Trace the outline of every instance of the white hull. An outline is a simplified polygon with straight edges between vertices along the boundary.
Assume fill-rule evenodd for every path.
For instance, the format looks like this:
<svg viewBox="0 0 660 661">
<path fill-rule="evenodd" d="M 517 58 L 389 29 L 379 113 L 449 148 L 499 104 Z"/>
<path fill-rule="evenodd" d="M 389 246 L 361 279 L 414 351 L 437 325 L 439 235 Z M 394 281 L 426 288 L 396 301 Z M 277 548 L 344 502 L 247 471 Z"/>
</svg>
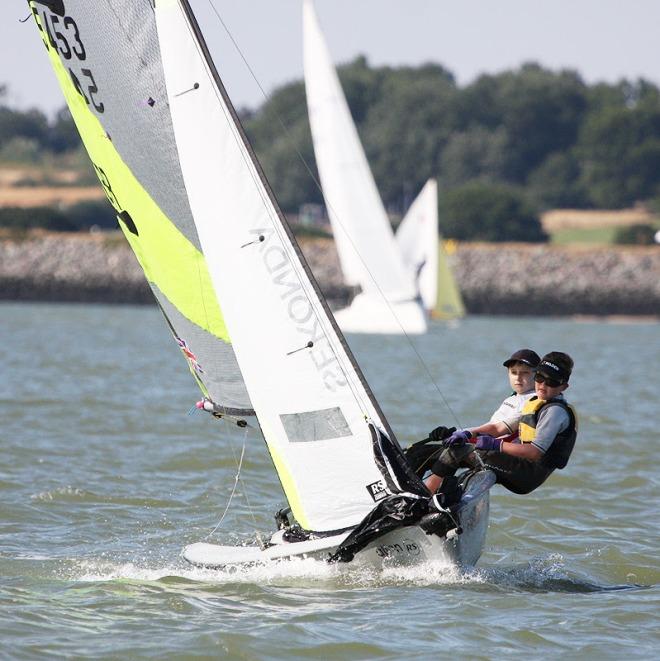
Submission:
<svg viewBox="0 0 660 661">
<path fill-rule="evenodd" d="M 461 502 L 459 513 L 459 520 L 462 531 L 461 535 L 453 531 L 444 536 L 426 533 L 419 525 L 402 527 L 377 538 L 356 554 L 352 564 L 366 565 L 377 569 L 392 566 L 412 566 L 429 562 L 455 565 L 467 567 L 475 565 L 482 553 L 487 532 L 489 513 L 489 489 L 494 482 L 494 477 L 489 471 L 469 489 Z M 208 568 L 219 568 L 246 565 L 257 565 L 285 559 L 304 558 L 326 560 L 348 536 L 350 531 L 333 536 L 298 542 L 287 542 L 282 540 L 282 531 L 278 531 L 271 540 L 272 545 L 264 549 L 253 546 L 225 546 L 198 542 L 185 548 L 182 556 L 193 565 Z"/>
<path fill-rule="evenodd" d="M 391 334 L 403 334 L 410 335 L 423 334 L 427 331 L 426 313 L 419 301 L 412 300 L 401 302 L 390 302 L 379 296 L 372 296 L 362 293 L 354 298 L 350 306 L 334 313 L 335 318 L 342 331 L 352 333 Z"/>
</svg>

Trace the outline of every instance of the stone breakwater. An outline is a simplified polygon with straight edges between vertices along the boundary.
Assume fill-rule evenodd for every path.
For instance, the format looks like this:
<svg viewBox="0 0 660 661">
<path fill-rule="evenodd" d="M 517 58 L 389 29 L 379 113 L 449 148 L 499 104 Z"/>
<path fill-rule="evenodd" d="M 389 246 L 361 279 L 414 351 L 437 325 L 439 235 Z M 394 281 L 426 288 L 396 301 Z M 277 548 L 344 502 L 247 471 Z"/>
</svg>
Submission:
<svg viewBox="0 0 660 661">
<path fill-rule="evenodd" d="M 660 247 L 563 247 L 527 244 L 478 244 L 462 243 L 450 258 L 469 313 L 482 314 L 545 315 L 645 315 L 660 316 Z M 113 234 L 58 234 L 38 233 L 22 238 L 0 238 L 0 300 L 69 302 L 152 303 L 153 298 L 134 255 L 122 236 Z M 336 305 L 344 304 L 352 293 L 343 284 L 334 244 L 328 239 L 301 239 L 301 246 L 326 296 Z"/>
<path fill-rule="evenodd" d="M 528 315 L 645 315 L 660 316 L 660 246 L 639 247 L 607 246 L 589 248 L 574 246 L 566 247 L 529 244 L 462 244 L 454 256 L 454 272 L 462 291 L 467 309 L 473 313 Z"/>
</svg>

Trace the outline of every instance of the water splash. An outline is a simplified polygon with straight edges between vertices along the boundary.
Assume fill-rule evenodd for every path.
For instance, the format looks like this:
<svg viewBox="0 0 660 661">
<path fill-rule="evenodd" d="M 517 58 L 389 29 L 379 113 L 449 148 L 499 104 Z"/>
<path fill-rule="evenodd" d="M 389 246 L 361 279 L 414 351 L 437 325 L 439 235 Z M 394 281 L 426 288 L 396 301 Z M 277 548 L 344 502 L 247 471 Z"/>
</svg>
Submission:
<svg viewBox="0 0 660 661">
<path fill-rule="evenodd" d="M 44 502 L 58 500 L 76 500 L 84 498 L 90 495 L 85 490 L 73 487 L 69 485 L 70 486 L 61 487 L 48 491 L 41 492 L 30 496 L 31 500 Z"/>
<path fill-rule="evenodd" d="M 209 569 L 191 566 L 182 560 L 173 561 L 164 559 L 160 562 L 145 558 L 133 561 L 114 560 L 110 558 L 87 559 L 71 561 L 60 573 L 60 578 L 84 582 L 105 582 L 122 581 L 155 582 L 186 581 L 216 585 L 227 584 L 285 585 L 289 584 L 306 585 L 310 587 L 375 588 L 398 586 L 462 585 L 483 584 L 488 580 L 481 572 L 473 569 L 465 569 L 439 562 L 430 562 L 410 567 L 386 567 L 382 569 L 367 567 L 357 563 L 341 564 L 329 564 L 322 560 L 307 558 L 295 558 L 272 561 L 266 564 L 227 567 L 218 569 Z"/>
<path fill-rule="evenodd" d="M 635 584 L 602 584 L 596 580 L 583 574 L 567 565 L 563 556 L 556 553 L 551 553 L 546 555 L 536 557 L 524 564 L 505 567 L 494 566 L 481 568 L 477 570 L 483 577 L 484 583 L 495 588 L 499 591 L 518 591 L 544 593 L 549 592 L 580 593 L 590 593 L 640 589 L 647 586 Z"/>
</svg>

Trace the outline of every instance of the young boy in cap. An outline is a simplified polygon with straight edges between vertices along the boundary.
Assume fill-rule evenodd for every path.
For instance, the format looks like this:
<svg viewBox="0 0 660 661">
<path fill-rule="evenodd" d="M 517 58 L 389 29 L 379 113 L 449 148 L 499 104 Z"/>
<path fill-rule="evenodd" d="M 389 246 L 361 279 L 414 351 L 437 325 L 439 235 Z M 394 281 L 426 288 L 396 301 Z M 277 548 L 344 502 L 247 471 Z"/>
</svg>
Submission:
<svg viewBox="0 0 660 661">
<path fill-rule="evenodd" d="M 498 482 L 514 493 L 526 494 L 540 486 L 556 468 L 562 469 L 566 466 L 575 443 L 577 432 L 575 412 L 565 401 L 562 393 L 567 389 L 574 362 L 568 354 L 554 351 L 542 356 L 534 377 L 536 394 L 526 402 L 517 421 L 489 422 L 480 426 L 455 432 L 446 441 L 447 447 L 431 468 L 432 474 L 424 482 L 433 494 L 442 483 L 443 478 L 454 474 L 458 467 L 475 467 L 479 461 L 475 456 L 475 449 L 486 468 L 494 471 Z M 520 435 L 516 443 L 500 438 L 511 429 Z M 468 443 L 472 438 L 476 441 L 475 445 Z"/>
<path fill-rule="evenodd" d="M 517 421 L 524 405 L 534 394 L 534 375 L 540 359 L 537 353 L 530 349 L 520 349 L 512 354 L 503 364 L 507 369 L 508 376 L 510 385 L 514 392 L 506 398 L 490 418 L 490 422 L 504 422 L 508 427 L 507 440 L 512 440 L 518 435 L 512 430 Z"/>
</svg>

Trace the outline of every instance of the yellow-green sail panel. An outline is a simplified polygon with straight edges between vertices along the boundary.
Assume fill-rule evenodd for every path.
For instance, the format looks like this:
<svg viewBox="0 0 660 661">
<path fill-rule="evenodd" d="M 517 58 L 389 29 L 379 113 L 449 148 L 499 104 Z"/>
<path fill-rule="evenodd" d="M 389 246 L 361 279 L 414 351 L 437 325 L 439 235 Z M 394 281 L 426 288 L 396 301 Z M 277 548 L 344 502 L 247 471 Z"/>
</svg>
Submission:
<svg viewBox="0 0 660 661">
<path fill-rule="evenodd" d="M 438 246 L 437 296 L 436 305 L 432 313 L 433 317 L 446 320 L 460 318 L 465 316 L 465 309 L 461 294 L 453 274 L 449 261 L 450 257 L 456 250 L 456 241 L 444 241 L 440 239 Z"/>
<path fill-rule="evenodd" d="M 45 46 L 69 108 L 108 199 L 118 213 L 119 223 L 137 258 L 189 366 L 203 393 L 230 412 L 249 414 L 252 408 L 232 349 L 229 335 L 214 291 L 191 217 L 175 151 L 170 146 L 166 158 L 162 158 L 165 145 L 173 145 L 165 88 L 154 51 L 157 47 L 156 35 L 135 27 L 131 33 L 121 20 L 120 2 L 111 12 L 105 5 L 96 6 L 76 1 L 42 3 L 31 0 L 30 5 Z M 94 53 L 93 45 L 104 41 L 86 37 L 98 29 L 117 30 L 117 54 Z M 134 99 L 135 77 L 145 80 L 144 98 Z M 121 54 L 124 70 L 112 59 Z M 155 200 L 152 191 L 160 198 L 169 213 Z M 108 14 L 101 27 L 98 16 Z M 122 74 L 126 77 L 125 90 L 122 85 Z M 134 170 L 139 170 L 144 176 L 139 178 Z"/>
</svg>

